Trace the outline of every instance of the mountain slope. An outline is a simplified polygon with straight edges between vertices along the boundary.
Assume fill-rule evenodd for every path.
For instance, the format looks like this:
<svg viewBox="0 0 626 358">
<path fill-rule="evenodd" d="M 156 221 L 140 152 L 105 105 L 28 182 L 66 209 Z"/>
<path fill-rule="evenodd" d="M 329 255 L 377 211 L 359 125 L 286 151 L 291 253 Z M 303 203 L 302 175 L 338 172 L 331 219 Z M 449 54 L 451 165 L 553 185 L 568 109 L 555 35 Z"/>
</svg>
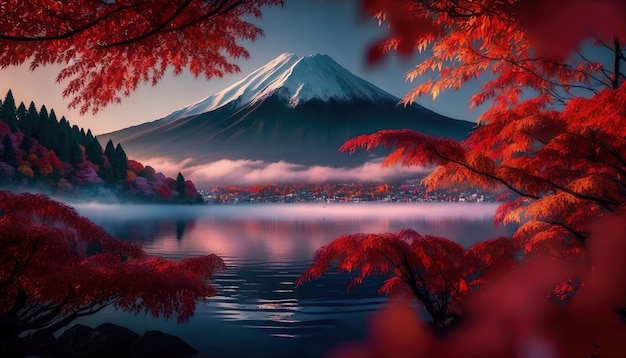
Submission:
<svg viewBox="0 0 626 358">
<path fill-rule="evenodd" d="M 327 56 L 321 55 L 298 57 L 292 54 L 283 54 L 235 84 L 190 106 L 174 112 L 160 120 L 98 136 L 101 141 L 112 140 L 123 144 L 126 151 L 140 158 L 161 156 L 180 161 L 191 158 L 195 165 L 224 159 L 235 160 L 239 159 L 258 160 L 269 163 L 279 161 L 307 165 L 340 166 L 356 167 L 371 159 L 367 152 L 351 155 L 336 152 L 344 141 L 357 135 L 388 128 L 412 128 L 432 135 L 463 139 L 474 124 L 444 117 L 417 105 L 404 107 L 398 104 L 399 99 L 351 73 Z"/>
<path fill-rule="evenodd" d="M 242 80 L 225 89 L 167 117 L 168 119 L 181 118 L 208 112 L 229 104 L 238 107 L 256 103 L 276 94 L 288 101 L 289 107 L 295 107 L 300 103 L 315 99 L 324 101 L 333 100 L 346 102 L 357 99 L 380 100 L 392 100 L 397 102 L 397 98 L 385 92 L 351 73 L 339 65 L 327 55 L 317 55 L 305 57 L 298 57 L 293 54 L 285 53 L 255 71 Z"/>
</svg>

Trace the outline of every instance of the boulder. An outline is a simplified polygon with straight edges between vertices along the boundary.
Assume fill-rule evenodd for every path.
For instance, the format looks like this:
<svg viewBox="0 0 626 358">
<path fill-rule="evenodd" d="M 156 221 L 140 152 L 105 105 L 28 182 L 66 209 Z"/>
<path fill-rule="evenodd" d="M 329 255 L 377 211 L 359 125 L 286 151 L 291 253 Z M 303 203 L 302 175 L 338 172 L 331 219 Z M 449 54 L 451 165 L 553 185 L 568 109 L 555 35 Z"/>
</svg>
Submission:
<svg viewBox="0 0 626 358">
<path fill-rule="evenodd" d="M 180 358 L 193 356 L 198 354 L 198 351 L 180 338 L 176 336 L 153 330 L 151 331 L 147 331 L 136 340 L 130 347 L 131 355 L 134 358 Z"/>
<path fill-rule="evenodd" d="M 58 339 L 66 356 L 76 358 L 107 358 L 112 357 L 121 358 L 128 357 L 130 352 L 130 347 L 133 341 L 139 338 L 139 334 L 130 330 L 127 328 L 110 323 L 104 323 L 93 329 L 83 325 L 78 324 L 65 331 Z"/>
<path fill-rule="evenodd" d="M 90 333 L 88 342 L 90 357 L 96 358 L 123 357 L 128 357 L 129 355 L 131 344 L 140 337 L 137 333 L 125 327 L 116 325 L 111 323 L 105 323 L 98 326 Z"/>
<path fill-rule="evenodd" d="M 70 357 L 86 357 L 90 350 L 89 347 L 89 337 L 93 330 L 92 328 L 81 324 L 76 324 L 63 332 L 58 338 L 57 341 L 61 346 L 65 356 Z"/>
</svg>

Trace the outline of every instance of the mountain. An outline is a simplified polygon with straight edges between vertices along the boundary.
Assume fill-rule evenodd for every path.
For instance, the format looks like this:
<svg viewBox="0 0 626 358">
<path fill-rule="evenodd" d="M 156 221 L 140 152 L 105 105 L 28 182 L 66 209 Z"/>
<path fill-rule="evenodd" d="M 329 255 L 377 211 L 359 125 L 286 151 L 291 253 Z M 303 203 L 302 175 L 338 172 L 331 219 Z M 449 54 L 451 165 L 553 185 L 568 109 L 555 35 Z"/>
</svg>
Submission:
<svg viewBox="0 0 626 358">
<path fill-rule="evenodd" d="M 112 141 L 121 143 L 129 154 L 139 158 L 164 157 L 177 161 L 188 159 L 190 163 L 198 165 L 224 159 L 261 161 L 269 163 L 282 161 L 307 166 L 356 167 L 372 159 L 372 155 L 362 152 L 352 155 L 337 152 L 338 147 L 349 138 L 387 128 L 412 128 L 431 135 L 462 139 L 472 129 L 473 123 L 453 119 L 437 114 L 418 105 L 405 106 L 398 104 L 400 99 L 354 75 L 326 55 L 299 57 L 293 54 L 282 54 L 235 84 L 196 103 L 172 113 L 162 119 L 98 136 L 100 142 Z"/>
</svg>

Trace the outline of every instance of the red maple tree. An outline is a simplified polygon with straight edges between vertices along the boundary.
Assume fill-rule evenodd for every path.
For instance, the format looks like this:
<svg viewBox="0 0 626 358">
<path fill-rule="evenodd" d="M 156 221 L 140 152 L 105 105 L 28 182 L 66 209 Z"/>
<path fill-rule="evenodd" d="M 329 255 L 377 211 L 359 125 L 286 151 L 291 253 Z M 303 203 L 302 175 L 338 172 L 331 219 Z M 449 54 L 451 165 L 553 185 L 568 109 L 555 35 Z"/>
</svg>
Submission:
<svg viewBox="0 0 626 358">
<path fill-rule="evenodd" d="M 64 65 L 57 77 L 57 81 L 69 81 L 62 95 L 73 98 L 69 105 L 85 113 L 90 110 L 94 113 L 108 104 L 121 101 L 142 83 L 156 84 L 170 67 L 177 76 L 186 68 L 195 76 L 203 75 L 208 78 L 236 72 L 240 69 L 229 58 L 249 57 L 248 52 L 236 42 L 240 39 L 253 40 L 262 35 L 262 30 L 244 19 L 248 16 L 260 17 L 262 6 L 282 5 L 284 0 L 178 0 L 174 1 L 94 0 L 52 1 L 39 0 L 35 1 L 12 1 L 0 3 L 0 68 L 30 62 L 31 69 L 52 64 Z"/>
<path fill-rule="evenodd" d="M 149 257 L 139 246 L 113 238 L 101 228 L 78 214 L 70 207 L 42 195 L 26 193 L 22 194 L 0 191 L 0 253 L 0 327 L 0 339 L 7 343 L 39 331 L 54 332 L 80 317 L 93 314 L 109 306 L 131 312 L 145 312 L 154 316 L 177 317 L 177 322 L 183 322 L 193 315 L 197 302 L 202 302 L 216 294 L 216 290 L 209 282 L 213 274 L 225 270 L 225 265 L 219 257 L 211 255 L 174 261 L 156 257 Z"/>
<path fill-rule="evenodd" d="M 619 68 L 625 58 L 621 50 L 622 23 L 606 25 L 615 30 L 608 43 L 598 32 L 595 44 L 613 55 L 608 63 L 591 61 L 579 48 L 567 47 L 576 54 L 568 57 L 537 54 L 533 28 L 542 24 L 528 16 L 545 10 L 548 5 L 534 1 L 498 0 L 464 1 L 400 1 L 391 6 L 389 2 L 367 0 L 364 7 L 381 19 L 388 19 L 392 37 L 373 47 L 384 50 L 413 51 L 427 49 L 433 53 L 407 74 L 410 80 L 431 71 L 433 79 L 418 84 L 403 100 L 406 104 L 427 93 L 435 97 L 440 91 L 457 88 L 480 75 L 490 75 L 472 98 L 469 106 L 478 106 L 490 100 L 491 104 L 467 139 L 462 142 L 430 137 L 411 130 L 385 130 L 351 139 L 340 150 L 353 152 L 360 148 L 368 150 L 381 145 L 393 150 L 382 165 L 399 163 L 410 166 L 437 165 L 437 169 L 423 180 L 428 190 L 468 183 L 490 189 L 501 186 L 510 193 L 496 215 L 496 222 L 523 224 L 513 237 L 529 250 L 538 246 L 563 254 L 563 248 L 569 247 L 575 255 L 589 235 L 585 228 L 590 219 L 615 211 L 626 202 L 626 149 L 624 79 Z M 572 16 L 587 8 L 577 0 L 561 8 Z M 624 10 L 622 3 L 608 1 L 602 3 L 618 12 Z M 588 34 L 571 31 L 575 43 Z M 591 17 L 582 25 L 592 27 L 598 20 Z M 580 24 L 563 25 L 570 30 Z M 555 250 L 554 241 L 564 241 Z"/>
<path fill-rule="evenodd" d="M 621 68 L 626 57 L 621 49 L 626 33 L 622 15 L 626 9 L 623 2 L 609 0 L 596 2 L 574 1 L 559 4 L 555 12 L 555 2 L 524 0 L 462 0 L 446 1 L 418 0 L 363 0 L 364 11 L 389 27 L 389 37 L 371 46 L 368 56 L 370 62 L 380 61 L 389 50 L 408 55 L 416 51 L 428 53 L 407 75 L 407 80 L 421 80 L 402 100 L 407 105 L 423 95 L 438 96 L 442 91 L 457 89 L 479 77 L 483 86 L 470 100 L 470 107 L 490 105 L 468 137 L 462 142 L 432 137 L 410 130 L 385 130 L 348 140 L 339 150 L 351 152 L 383 146 L 391 151 L 382 165 L 437 166 L 422 182 L 429 190 L 461 185 L 507 190 L 495 217 L 496 223 L 514 223 L 518 225 L 510 244 L 525 251 L 525 268 L 517 273 L 484 285 L 474 299 L 460 304 L 471 313 L 459 340 L 446 341 L 452 348 L 443 352 L 429 351 L 430 341 L 421 337 L 412 337 L 418 343 L 413 351 L 400 356 L 416 355 L 489 357 L 522 356 L 528 340 L 546 340 L 557 356 L 619 357 L 618 344 L 626 335 L 617 312 L 626 302 L 623 274 L 623 237 L 614 233 L 606 241 L 607 232 L 591 236 L 590 225 L 596 220 L 622 210 L 626 203 L 626 89 Z M 312 267 L 303 277 L 317 277 L 331 260 L 367 271 L 374 262 L 362 258 L 362 249 L 343 245 L 344 252 L 333 257 L 325 252 L 332 248 L 337 250 L 345 239 L 339 238 L 317 253 Z M 371 337 L 373 345 L 385 341 L 384 351 L 363 351 L 352 356 L 389 356 L 389 351 L 398 352 L 395 340 L 375 329 L 389 340 Z M 400 246 L 383 235 L 375 235 L 368 249 L 383 254 Z M 509 318 L 515 318 L 523 330 L 497 330 Z M 596 60 L 594 47 L 610 55 L 603 61 Z M 620 271 L 616 280 L 607 279 L 613 275 L 604 260 Z M 424 334 L 424 330 L 411 327 L 411 332 Z M 548 37 L 542 29 L 556 29 Z M 604 247 L 599 252 L 591 249 L 595 245 Z M 515 296 L 526 297 L 530 302 L 522 302 Z M 593 294 L 611 299 L 592 299 Z M 449 294 L 453 296 L 457 289 L 449 287 Z M 438 241 L 441 248 L 448 247 L 446 242 Z M 615 220 L 624 222 L 623 212 Z M 407 253 L 411 251 L 407 245 L 400 250 Z M 516 309 L 523 311 L 519 315 L 509 312 Z M 516 290 L 532 292 L 521 296 Z M 513 308 L 507 301 L 519 303 Z M 613 244 L 615 252 L 607 250 Z"/>
<path fill-rule="evenodd" d="M 412 230 L 404 230 L 396 234 L 361 234 L 347 235 L 336 239 L 316 252 L 313 265 L 298 279 L 297 285 L 318 278 L 336 264 L 338 272 L 346 272 L 359 271 L 350 283 L 349 287 L 354 287 L 362 282 L 366 277 L 377 274 L 390 275 L 378 292 L 388 294 L 409 293 L 419 300 L 437 328 L 448 328 L 462 313 L 461 301 L 465 294 L 477 287 L 490 272 L 510 269 L 516 266 L 517 262 L 514 256 L 515 248 L 509 239 L 500 238 L 477 244 L 466 250 L 459 244 L 448 239 L 427 235 L 423 236 Z"/>
</svg>

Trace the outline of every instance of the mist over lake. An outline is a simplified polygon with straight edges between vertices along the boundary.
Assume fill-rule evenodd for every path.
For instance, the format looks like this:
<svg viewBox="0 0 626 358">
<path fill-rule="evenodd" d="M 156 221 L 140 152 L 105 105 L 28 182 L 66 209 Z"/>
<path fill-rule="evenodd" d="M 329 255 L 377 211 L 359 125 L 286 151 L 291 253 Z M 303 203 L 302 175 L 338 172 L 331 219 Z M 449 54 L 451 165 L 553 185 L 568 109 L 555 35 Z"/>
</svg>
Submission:
<svg viewBox="0 0 626 358">
<path fill-rule="evenodd" d="M 255 357 L 319 357 L 339 342 L 364 338 L 367 315 L 387 299 L 376 292 L 385 278 L 377 276 L 367 280 L 355 290 L 346 291 L 351 275 L 330 273 L 320 279 L 296 288 L 294 282 L 310 264 L 316 250 L 340 236 L 348 234 L 394 232 L 411 228 L 420 233 L 445 237 L 468 247 L 477 242 L 512 234 L 514 227 L 493 225 L 493 217 L 497 203 L 401 203 L 298 204 L 203 205 L 199 206 L 149 205 L 122 205 L 85 203 L 73 205 L 77 211 L 103 227 L 114 236 L 141 245 L 148 253 L 175 259 L 212 253 L 224 258 L 228 272 L 214 276 L 219 296 L 210 298 L 207 304 L 198 305 L 195 316 L 183 324 L 109 310 L 79 321 L 92 327 L 104 321 L 124 325 L 140 333 L 149 329 L 157 329 L 180 336 L 201 352 L 198 357 L 246 357 L 253 353 Z"/>
</svg>

